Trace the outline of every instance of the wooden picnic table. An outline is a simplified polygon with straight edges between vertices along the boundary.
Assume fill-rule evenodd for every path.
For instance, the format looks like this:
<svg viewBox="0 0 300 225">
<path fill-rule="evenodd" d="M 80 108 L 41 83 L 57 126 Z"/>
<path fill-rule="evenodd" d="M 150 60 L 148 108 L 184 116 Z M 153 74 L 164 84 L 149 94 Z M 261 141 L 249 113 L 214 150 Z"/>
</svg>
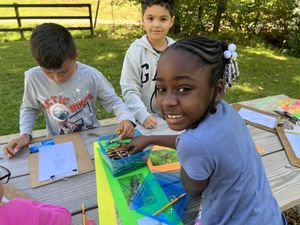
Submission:
<svg viewBox="0 0 300 225">
<path fill-rule="evenodd" d="M 2 150 L 5 144 L 12 138 L 18 136 L 18 134 L 0 136 L 0 164 L 10 169 L 12 176 L 9 183 L 38 201 L 61 205 L 69 209 L 72 214 L 72 224 L 77 225 L 82 224 L 81 219 L 81 203 L 84 202 L 86 209 L 87 218 L 92 218 L 98 225 L 98 210 L 95 175 L 95 171 L 75 176 L 68 179 L 59 181 L 43 186 L 35 188 L 30 187 L 29 171 L 28 152 L 24 150 L 18 154 L 14 159 L 5 159 Z M 282 145 L 277 135 L 267 131 L 247 125 L 255 143 L 264 149 L 261 155 L 272 190 L 282 210 L 285 210 L 289 208 L 300 204 L 300 168 L 295 167 L 290 164 Z M 94 160 L 93 149 L 93 143 L 99 136 L 112 133 L 117 127 L 117 123 L 115 119 L 100 120 L 101 127 L 96 129 L 87 130 L 80 133 L 87 147 L 91 159 Z M 163 134 L 176 133 L 169 130 L 163 120 L 159 120 L 159 124 L 157 128 L 153 130 L 148 130 L 144 129 L 139 126 L 136 128 L 143 134 Z M 242 104 L 254 107 L 261 99 L 253 100 L 242 102 Z M 41 137 L 45 135 L 45 130 L 33 131 L 33 137 Z"/>
</svg>

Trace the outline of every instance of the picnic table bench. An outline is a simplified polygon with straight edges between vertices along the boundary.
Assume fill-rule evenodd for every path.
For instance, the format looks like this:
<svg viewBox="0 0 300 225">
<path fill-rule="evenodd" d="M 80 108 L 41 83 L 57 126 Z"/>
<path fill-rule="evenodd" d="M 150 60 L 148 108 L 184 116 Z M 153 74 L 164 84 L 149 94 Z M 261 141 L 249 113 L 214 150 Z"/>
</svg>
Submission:
<svg viewBox="0 0 300 225">
<path fill-rule="evenodd" d="M 38 201 L 61 205 L 69 209 L 72 214 L 72 224 L 76 225 L 81 224 L 81 203 L 84 202 L 86 209 L 87 218 L 92 218 L 98 225 L 98 210 L 96 186 L 95 175 L 95 171 L 75 176 L 68 179 L 59 181 L 43 186 L 35 188 L 30 187 L 29 171 L 28 152 L 24 150 L 20 152 L 17 156 L 11 159 L 5 159 L 2 149 L 6 143 L 12 138 L 18 136 L 18 134 L 13 134 L 0 137 L 0 165 L 4 166 L 10 169 L 12 176 L 9 183 Z M 255 143 L 264 149 L 261 155 L 270 184 L 272 191 L 278 202 L 282 211 L 292 207 L 300 204 L 300 169 L 291 165 L 280 141 L 277 134 L 253 127 L 248 125 L 249 130 L 253 138 Z M 116 121 L 113 117 L 112 119 L 100 120 L 101 127 L 95 129 L 79 132 L 86 146 L 91 159 L 94 160 L 93 149 L 93 143 L 99 136 L 112 133 L 118 126 Z M 137 129 L 143 134 L 168 134 L 173 132 L 169 130 L 163 120 L 159 120 L 159 124 L 157 128 L 153 130 L 147 130 L 138 125 Z M 255 106 L 260 99 L 246 101 L 241 103 L 248 106 Z M 45 136 L 45 130 L 33 131 L 33 137 L 40 137 Z"/>
</svg>

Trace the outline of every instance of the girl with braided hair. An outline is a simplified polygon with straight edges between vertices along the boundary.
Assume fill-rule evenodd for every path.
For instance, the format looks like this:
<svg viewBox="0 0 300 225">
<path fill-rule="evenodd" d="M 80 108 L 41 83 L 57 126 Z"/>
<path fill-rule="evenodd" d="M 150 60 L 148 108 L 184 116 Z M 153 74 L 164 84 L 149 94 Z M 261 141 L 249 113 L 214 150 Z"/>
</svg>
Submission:
<svg viewBox="0 0 300 225">
<path fill-rule="evenodd" d="M 176 148 L 181 166 L 181 179 L 184 187 L 191 199 L 198 199 L 202 197 L 200 221 L 201 225 L 282 225 L 286 222 L 273 195 L 259 154 L 244 122 L 236 111 L 222 99 L 226 87 L 230 87 L 239 74 L 236 62 L 235 45 L 228 45 L 223 41 L 215 40 L 204 37 L 193 37 L 178 41 L 165 50 L 162 54 L 158 63 L 156 85 L 156 102 L 161 114 L 165 119 L 168 125 L 172 130 L 183 131 L 180 135 L 168 135 L 140 136 L 133 139 L 128 147 L 135 153 L 139 151 L 149 144 L 156 144 Z M 184 224 L 194 224 L 195 217 L 183 218 Z"/>
</svg>

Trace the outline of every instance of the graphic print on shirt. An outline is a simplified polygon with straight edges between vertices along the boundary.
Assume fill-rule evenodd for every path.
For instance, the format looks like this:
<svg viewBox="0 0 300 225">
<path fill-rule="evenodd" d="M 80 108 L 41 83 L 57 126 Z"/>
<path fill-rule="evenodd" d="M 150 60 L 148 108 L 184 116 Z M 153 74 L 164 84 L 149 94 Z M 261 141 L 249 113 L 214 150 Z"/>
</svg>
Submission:
<svg viewBox="0 0 300 225">
<path fill-rule="evenodd" d="M 142 69 L 141 78 L 141 83 L 143 87 L 143 84 L 148 82 L 151 78 L 151 81 L 155 81 L 156 77 L 156 75 L 155 73 L 153 77 L 152 77 L 149 72 L 150 71 L 150 67 L 148 63 L 145 63 L 141 65 L 141 71 Z"/>
<path fill-rule="evenodd" d="M 63 134 L 75 132 L 84 129 L 88 129 L 93 127 L 93 113 L 89 102 L 93 97 L 91 93 L 88 93 L 85 97 L 76 101 L 72 104 L 68 97 L 60 96 L 52 96 L 44 101 L 43 104 L 53 125 L 52 130 L 57 134 Z"/>
<path fill-rule="evenodd" d="M 141 82 L 142 86 L 143 84 L 148 82 L 149 80 L 149 74 L 150 76 L 149 71 L 149 64 L 147 63 L 143 63 L 145 64 L 141 65 L 142 72 L 141 75 Z"/>
<path fill-rule="evenodd" d="M 150 71 L 150 67 L 148 63 L 145 63 L 141 65 L 142 72 L 141 75 L 141 86 L 143 89 L 143 84 L 144 84 L 150 81 L 151 82 L 155 82 L 156 78 L 156 74 L 155 73 L 152 77 L 149 72 Z M 153 91 L 152 95 L 151 93 L 150 103 L 149 103 L 151 110 L 152 113 L 156 113 L 157 112 L 157 108 L 155 102 L 155 91 Z"/>
</svg>

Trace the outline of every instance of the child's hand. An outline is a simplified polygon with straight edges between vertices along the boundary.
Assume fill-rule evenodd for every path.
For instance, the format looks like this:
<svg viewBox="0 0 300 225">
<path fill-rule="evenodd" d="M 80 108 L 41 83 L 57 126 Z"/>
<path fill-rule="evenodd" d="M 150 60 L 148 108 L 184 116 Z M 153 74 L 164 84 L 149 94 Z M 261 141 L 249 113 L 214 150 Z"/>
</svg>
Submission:
<svg viewBox="0 0 300 225">
<path fill-rule="evenodd" d="M 156 127 L 157 123 L 157 118 L 154 116 L 151 115 L 147 117 L 143 123 L 143 126 L 148 129 L 152 129 Z"/>
<path fill-rule="evenodd" d="M 133 154 L 135 154 L 142 151 L 150 144 L 152 144 L 148 142 L 150 141 L 149 136 L 138 135 L 140 136 L 133 137 L 130 143 L 126 146 L 129 151 Z"/>
<path fill-rule="evenodd" d="M 3 149 L 4 153 L 5 154 L 7 158 L 11 158 L 21 149 L 26 146 L 30 143 L 31 137 L 29 134 L 24 134 L 19 137 L 11 140 Z"/>
<path fill-rule="evenodd" d="M 117 129 L 120 131 L 119 136 L 120 139 L 124 139 L 133 137 L 134 131 L 134 127 L 132 122 L 128 120 L 124 120 L 120 122 L 120 127 Z"/>
</svg>

